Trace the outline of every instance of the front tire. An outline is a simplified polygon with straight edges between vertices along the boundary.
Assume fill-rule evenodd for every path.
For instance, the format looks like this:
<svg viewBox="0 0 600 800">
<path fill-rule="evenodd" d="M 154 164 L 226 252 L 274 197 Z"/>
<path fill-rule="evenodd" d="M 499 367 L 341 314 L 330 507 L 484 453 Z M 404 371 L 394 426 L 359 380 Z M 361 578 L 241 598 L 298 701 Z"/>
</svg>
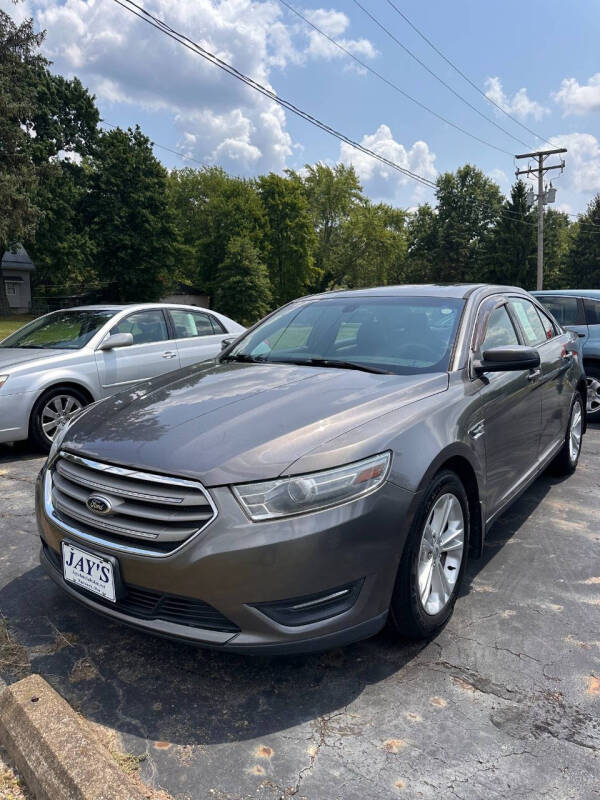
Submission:
<svg viewBox="0 0 600 800">
<path fill-rule="evenodd" d="M 390 622 L 394 629 L 403 636 L 419 639 L 428 638 L 436 634 L 451 616 L 464 574 L 469 543 L 470 521 L 468 500 L 463 484 L 455 473 L 447 470 L 441 472 L 435 477 L 426 491 L 406 541 L 390 605 Z"/>
<path fill-rule="evenodd" d="M 32 443 L 43 452 L 49 452 L 55 434 L 60 426 L 70 415 L 90 402 L 87 396 L 81 391 L 73 387 L 54 387 L 43 393 L 36 402 L 31 413 L 29 429 L 29 438 Z"/>
<path fill-rule="evenodd" d="M 580 394 L 577 392 L 574 396 L 571 407 L 567 429 L 563 446 L 553 461 L 551 467 L 552 473 L 558 476 L 567 476 L 575 472 L 580 455 L 584 422 L 583 402 Z"/>
</svg>

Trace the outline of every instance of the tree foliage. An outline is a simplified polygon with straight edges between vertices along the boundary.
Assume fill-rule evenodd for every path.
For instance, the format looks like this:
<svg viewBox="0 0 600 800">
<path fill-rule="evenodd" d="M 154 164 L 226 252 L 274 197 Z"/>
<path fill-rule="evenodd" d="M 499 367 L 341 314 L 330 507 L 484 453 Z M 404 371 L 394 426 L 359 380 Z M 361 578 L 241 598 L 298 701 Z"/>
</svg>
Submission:
<svg viewBox="0 0 600 800">
<path fill-rule="evenodd" d="M 597 194 L 589 204 L 586 213 L 582 215 L 576 224 L 576 231 L 574 235 L 573 244 L 569 254 L 567 272 L 570 284 L 579 288 L 592 288 L 597 289 L 600 284 L 600 194 Z"/>
<path fill-rule="evenodd" d="M 313 266 L 313 258 L 315 235 L 307 201 L 301 186 L 294 180 L 272 173 L 259 179 L 258 186 L 266 218 L 264 255 L 270 278 L 275 305 L 281 305 L 304 294 L 314 277 Z"/>
<path fill-rule="evenodd" d="M 100 278 L 113 284 L 120 301 L 143 301 L 156 300 L 164 290 L 174 265 L 173 245 L 175 233 L 167 198 L 167 184 L 166 171 L 153 155 L 150 141 L 137 126 L 126 131 L 117 129 L 101 134 L 90 161 L 89 195 L 86 204 L 86 214 L 95 248 L 95 267 Z"/>
<path fill-rule="evenodd" d="M 235 319 L 244 325 L 249 326 L 265 315 L 271 308 L 271 295 L 269 275 L 266 267 L 260 260 L 258 252 L 248 235 L 233 237 L 228 243 L 224 260 L 219 268 L 219 283 L 215 294 L 214 305 L 217 310 Z"/>
<path fill-rule="evenodd" d="M 486 242 L 482 276 L 487 282 L 519 286 L 528 289 L 534 289 L 536 285 L 537 261 L 537 215 L 528 209 L 525 184 L 518 180 L 511 189 L 511 197 L 503 205 L 503 213 L 498 219 Z"/>
</svg>

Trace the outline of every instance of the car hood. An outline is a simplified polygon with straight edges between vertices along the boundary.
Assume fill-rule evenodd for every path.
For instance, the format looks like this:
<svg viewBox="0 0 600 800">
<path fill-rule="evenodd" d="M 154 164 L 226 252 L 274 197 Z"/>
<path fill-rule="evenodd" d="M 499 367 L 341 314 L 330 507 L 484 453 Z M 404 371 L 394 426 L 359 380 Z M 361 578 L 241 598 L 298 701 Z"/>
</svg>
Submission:
<svg viewBox="0 0 600 800">
<path fill-rule="evenodd" d="M 22 348 L 4 348 L 0 347 L 0 373 L 8 368 L 18 366 L 30 361 L 41 360 L 45 360 L 66 354 L 64 350 L 54 349 Z"/>
<path fill-rule="evenodd" d="M 408 376 L 375 374 L 349 370 L 277 364 L 214 363 L 210 362 L 149 381 L 95 405 L 71 426 L 62 447 L 72 452 L 102 461 L 153 471 L 199 479 L 210 486 L 272 478 L 284 473 L 298 458 L 327 441 L 378 416 L 447 388 L 448 374 Z"/>
</svg>

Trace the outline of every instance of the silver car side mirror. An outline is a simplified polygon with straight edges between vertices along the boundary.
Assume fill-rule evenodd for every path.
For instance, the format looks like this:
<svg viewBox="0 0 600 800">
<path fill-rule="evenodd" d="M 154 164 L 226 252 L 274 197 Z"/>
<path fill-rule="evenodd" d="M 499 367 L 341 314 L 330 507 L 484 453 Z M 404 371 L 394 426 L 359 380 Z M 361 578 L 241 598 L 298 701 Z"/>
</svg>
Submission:
<svg viewBox="0 0 600 800">
<path fill-rule="evenodd" d="M 133 344 L 133 335 L 130 333 L 116 333 L 118 334 L 109 335 L 100 345 L 98 349 L 102 351 L 112 350 L 112 349 L 130 346 Z"/>
</svg>

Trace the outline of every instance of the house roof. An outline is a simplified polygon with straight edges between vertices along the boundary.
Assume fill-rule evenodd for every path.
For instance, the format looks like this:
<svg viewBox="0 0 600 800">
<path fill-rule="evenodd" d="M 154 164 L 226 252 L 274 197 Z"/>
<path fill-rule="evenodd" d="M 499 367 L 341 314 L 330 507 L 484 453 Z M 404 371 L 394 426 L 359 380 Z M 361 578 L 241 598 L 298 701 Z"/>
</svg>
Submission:
<svg viewBox="0 0 600 800">
<path fill-rule="evenodd" d="M 35 266 L 24 248 L 18 244 L 16 252 L 6 251 L 3 256 L 1 263 L 1 267 L 5 269 L 16 270 L 20 270 L 26 272 L 32 272 L 35 270 Z"/>
</svg>

